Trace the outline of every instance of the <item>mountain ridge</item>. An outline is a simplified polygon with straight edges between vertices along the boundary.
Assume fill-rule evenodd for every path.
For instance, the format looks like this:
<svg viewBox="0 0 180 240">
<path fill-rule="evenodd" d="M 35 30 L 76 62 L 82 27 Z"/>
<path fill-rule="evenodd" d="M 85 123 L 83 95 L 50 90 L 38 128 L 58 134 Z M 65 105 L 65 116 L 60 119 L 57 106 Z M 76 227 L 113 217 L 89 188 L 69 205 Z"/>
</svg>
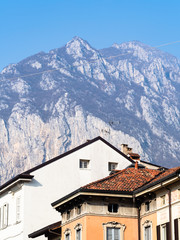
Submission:
<svg viewBox="0 0 180 240">
<path fill-rule="evenodd" d="M 128 143 L 137 152 L 141 155 L 142 159 L 166 166 L 175 166 L 179 164 L 178 158 L 180 143 L 179 133 L 180 99 L 179 91 L 180 87 L 180 63 L 178 59 L 172 56 L 138 42 L 131 42 L 118 44 L 114 47 L 98 50 L 94 48 L 86 41 L 76 36 L 63 47 L 50 50 L 48 53 L 40 52 L 24 59 L 18 63 L 7 66 L 0 74 L 0 127 L 2 134 L 0 138 L 1 160 L 0 169 L 2 182 L 23 171 L 60 154 L 86 141 L 99 135 L 103 137 L 112 144 L 119 148 L 121 143 Z"/>
</svg>

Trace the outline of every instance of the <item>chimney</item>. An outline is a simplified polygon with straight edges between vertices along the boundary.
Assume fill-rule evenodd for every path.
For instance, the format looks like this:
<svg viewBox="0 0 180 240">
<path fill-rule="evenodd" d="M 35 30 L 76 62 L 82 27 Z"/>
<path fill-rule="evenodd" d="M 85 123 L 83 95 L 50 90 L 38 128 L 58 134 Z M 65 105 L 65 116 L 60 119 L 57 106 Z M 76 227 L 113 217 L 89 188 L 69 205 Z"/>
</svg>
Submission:
<svg viewBox="0 0 180 240">
<path fill-rule="evenodd" d="M 132 152 L 132 148 L 130 148 L 129 149 L 128 144 L 121 144 L 121 152 L 122 152 L 127 155 Z"/>
<path fill-rule="evenodd" d="M 136 153 L 129 153 L 129 157 L 133 160 L 136 161 L 140 161 L 140 155 Z"/>
<path fill-rule="evenodd" d="M 138 161 L 136 161 L 135 164 L 135 169 L 138 169 Z"/>
</svg>

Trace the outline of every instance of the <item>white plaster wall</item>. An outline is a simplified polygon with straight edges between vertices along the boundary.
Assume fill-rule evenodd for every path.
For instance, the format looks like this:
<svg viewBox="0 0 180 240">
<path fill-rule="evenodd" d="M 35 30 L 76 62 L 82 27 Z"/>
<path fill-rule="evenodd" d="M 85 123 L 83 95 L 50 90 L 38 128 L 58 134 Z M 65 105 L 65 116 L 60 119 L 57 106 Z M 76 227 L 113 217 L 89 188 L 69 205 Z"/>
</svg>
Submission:
<svg viewBox="0 0 180 240">
<path fill-rule="evenodd" d="M 9 189 L 7 193 L 6 194 L 2 194 L 0 198 L 0 206 L 1 208 L 4 204 L 8 203 L 8 226 L 5 228 L 0 230 L 0 240 L 6 240 L 10 239 L 17 240 L 23 240 L 23 233 L 24 223 L 23 219 L 24 201 L 24 191 L 22 186 L 21 189 L 17 190 L 18 189 Z M 18 196 L 20 196 L 21 200 L 20 215 L 20 220 L 18 223 L 16 220 L 16 201 Z"/>
<path fill-rule="evenodd" d="M 86 184 L 99 179 L 105 177 L 109 175 L 108 166 L 108 162 L 118 162 L 118 169 L 122 169 L 130 165 L 129 161 L 100 140 L 99 140 L 85 147 L 50 164 L 31 173 L 34 177 L 31 183 L 26 183 L 25 190 L 25 211 L 24 240 L 28 239 L 27 235 L 35 231 L 61 219 L 60 214 L 51 207 L 51 203 L 55 201 L 82 186 Z M 79 169 L 79 159 L 86 159 L 90 160 L 89 169 Z M 39 237 L 38 239 L 46 239 L 43 237 Z"/>
</svg>

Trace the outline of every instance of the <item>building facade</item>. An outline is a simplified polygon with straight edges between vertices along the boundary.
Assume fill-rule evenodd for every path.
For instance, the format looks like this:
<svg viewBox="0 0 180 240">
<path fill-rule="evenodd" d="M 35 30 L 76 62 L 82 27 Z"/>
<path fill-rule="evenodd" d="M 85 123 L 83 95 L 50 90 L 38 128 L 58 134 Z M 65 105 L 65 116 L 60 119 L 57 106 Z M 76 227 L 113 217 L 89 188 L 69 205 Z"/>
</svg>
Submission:
<svg viewBox="0 0 180 240">
<path fill-rule="evenodd" d="M 0 187 L 0 239 L 3 240 L 9 239 L 18 240 L 28 240 L 28 234 L 58 221 L 61 219 L 59 212 L 52 210 L 51 203 L 56 199 L 58 199 L 70 193 L 81 186 L 106 176 L 114 169 L 123 169 L 133 163 L 131 159 L 109 143 L 100 137 L 98 137 L 75 148 L 42 164 L 19 175 L 14 178 Z M 46 239 L 43 235 L 37 238 L 40 239 Z"/>
<path fill-rule="evenodd" d="M 128 168 L 124 170 L 118 171 L 108 177 L 92 183 L 78 189 L 74 192 L 52 203 L 52 206 L 62 215 L 61 230 L 61 236 L 57 239 L 66 240 L 123 240 L 180 240 L 180 167 L 167 170 L 163 170 L 139 169 L 137 165 L 136 168 Z"/>
</svg>

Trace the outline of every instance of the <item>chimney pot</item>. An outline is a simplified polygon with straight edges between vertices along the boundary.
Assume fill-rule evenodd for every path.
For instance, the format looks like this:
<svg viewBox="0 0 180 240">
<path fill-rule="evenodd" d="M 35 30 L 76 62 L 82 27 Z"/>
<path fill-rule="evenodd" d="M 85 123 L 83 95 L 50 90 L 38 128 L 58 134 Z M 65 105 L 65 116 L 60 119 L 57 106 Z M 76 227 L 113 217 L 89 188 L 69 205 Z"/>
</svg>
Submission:
<svg viewBox="0 0 180 240">
<path fill-rule="evenodd" d="M 136 161 L 135 164 L 135 169 L 138 169 L 138 161 Z"/>
</svg>

